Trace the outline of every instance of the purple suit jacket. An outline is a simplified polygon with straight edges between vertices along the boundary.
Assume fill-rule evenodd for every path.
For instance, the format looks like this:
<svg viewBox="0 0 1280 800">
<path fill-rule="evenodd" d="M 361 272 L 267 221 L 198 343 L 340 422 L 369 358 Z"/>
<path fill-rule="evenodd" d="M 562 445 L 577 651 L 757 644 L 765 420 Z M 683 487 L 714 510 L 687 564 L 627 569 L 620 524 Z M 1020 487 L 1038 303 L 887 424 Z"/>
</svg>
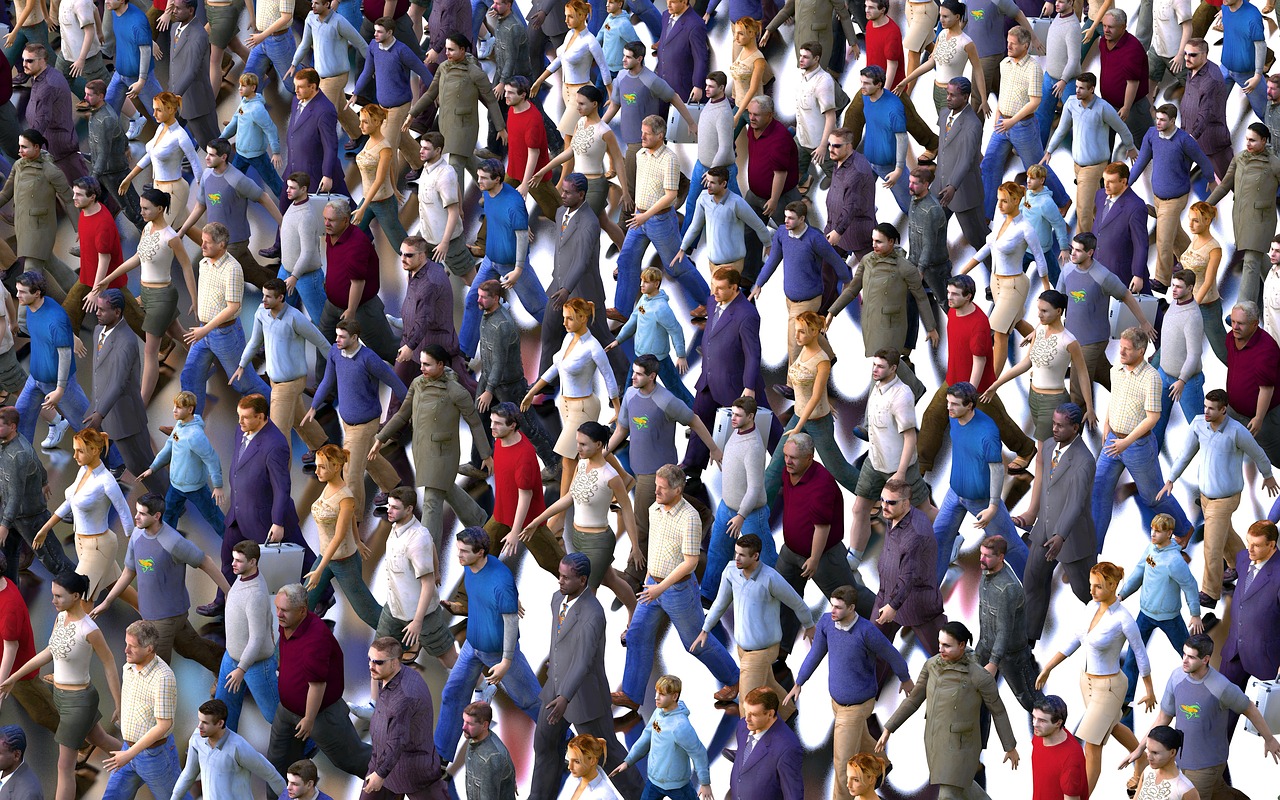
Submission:
<svg viewBox="0 0 1280 800">
<path fill-rule="evenodd" d="M 332 179 L 331 193 L 350 196 L 350 192 L 345 182 L 343 163 L 339 153 L 336 133 L 337 112 L 332 103 L 322 93 L 318 92 L 299 113 L 299 100 L 294 97 L 287 127 L 287 143 L 288 161 L 283 174 L 287 175 L 299 170 L 312 176 L 313 187 L 318 187 L 321 178 L 328 177 Z"/>
<path fill-rule="evenodd" d="M 1235 566 L 1240 577 L 1233 603 L 1231 625 L 1222 654 L 1223 664 L 1237 657 L 1245 671 L 1261 680 L 1274 680 L 1280 667 L 1280 555 L 1273 555 L 1262 568 L 1243 594 L 1240 590 L 1250 565 L 1248 551 L 1238 553 Z"/>
<path fill-rule="evenodd" d="M 803 800 L 804 790 L 802 773 L 804 749 L 795 732 L 779 719 L 765 733 L 747 758 L 741 758 L 749 735 L 745 720 L 739 721 L 736 733 L 738 758 L 733 765 L 729 782 L 734 800 Z"/>
<path fill-rule="evenodd" d="M 669 84 L 682 101 L 688 101 L 692 89 L 704 87 L 707 74 L 710 54 L 707 26 L 700 16 L 691 7 L 671 26 L 669 12 L 662 12 L 662 34 L 658 43 L 657 60 L 654 72 Z"/>
<path fill-rule="evenodd" d="M 713 398 L 722 406 L 726 406 L 742 395 L 744 388 L 754 388 L 759 402 L 765 397 L 760 368 L 760 314 L 740 291 L 737 296 L 718 317 L 714 319 L 716 304 L 713 296 L 707 301 L 708 322 L 702 338 L 701 350 L 703 369 L 696 385 L 697 390 L 708 388 Z"/>
<path fill-rule="evenodd" d="M 1105 190 L 1099 189 L 1095 196 L 1096 215 L 1092 233 L 1097 237 L 1097 258 L 1127 286 L 1135 274 L 1146 282 L 1149 276 L 1147 265 L 1149 242 L 1146 203 L 1129 187 L 1115 202 L 1112 208 L 1104 215 L 1102 211 L 1107 197 Z"/>
<path fill-rule="evenodd" d="M 285 541 L 303 543 L 298 516 L 291 496 L 290 451 L 289 442 L 275 425 L 268 420 L 246 447 L 242 447 L 243 434 L 236 439 L 236 450 L 231 463 L 229 481 L 230 506 L 226 516 L 226 527 L 237 526 L 246 537 L 263 543 L 273 523 L 285 527 Z"/>
</svg>

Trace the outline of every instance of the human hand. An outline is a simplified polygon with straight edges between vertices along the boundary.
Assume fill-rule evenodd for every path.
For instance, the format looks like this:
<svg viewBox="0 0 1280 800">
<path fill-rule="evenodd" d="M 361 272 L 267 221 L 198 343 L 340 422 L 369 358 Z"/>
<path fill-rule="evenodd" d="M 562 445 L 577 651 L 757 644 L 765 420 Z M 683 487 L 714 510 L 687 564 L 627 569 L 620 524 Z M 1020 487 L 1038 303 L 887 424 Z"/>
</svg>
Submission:
<svg viewBox="0 0 1280 800">
<path fill-rule="evenodd" d="M 1114 438 L 1104 446 L 1103 451 L 1106 455 L 1114 457 L 1119 457 L 1127 448 L 1130 444 L 1123 438 L 1118 439 Z"/>
<path fill-rule="evenodd" d="M 486 683 L 495 686 L 499 685 L 511 667 L 512 663 L 510 659 L 504 659 L 490 669 L 488 676 L 485 679 Z"/>
<path fill-rule="evenodd" d="M 900 166 L 888 174 L 883 181 L 883 186 L 887 188 L 892 188 L 901 176 L 903 170 Z"/>
<path fill-rule="evenodd" d="M 896 611 L 891 605 L 883 605 L 880 610 L 875 621 L 876 624 L 882 626 L 892 623 L 896 617 Z"/>
<path fill-rule="evenodd" d="M 1038 690 L 1042 690 L 1047 683 L 1051 671 L 1047 667 L 1038 674 L 1035 684 L 1035 688 Z"/>
<path fill-rule="evenodd" d="M 1277 480 L 1273 477 L 1269 477 L 1264 480 L 1264 487 L 1270 497 L 1276 497 L 1280 492 L 1280 486 L 1277 485 Z"/>
<path fill-rule="evenodd" d="M 283 541 L 285 533 L 283 526 L 278 524 L 273 524 L 269 530 L 266 541 L 269 544 L 277 544 Z"/>
<path fill-rule="evenodd" d="M 549 723 L 553 725 L 558 724 L 563 717 L 569 702 L 564 696 L 559 695 L 544 708 L 548 712 L 546 718 Z"/>
<path fill-rule="evenodd" d="M 1204 632 L 1204 626 L 1202 618 L 1200 615 L 1196 615 L 1191 618 L 1188 626 L 1189 631 L 1193 636 Z"/>
<path fill-rule="evenodd" d="M 1257 436 L 1261 429 L 1263 424 L 1263 416 L 1254 416 L 1249 422 L 1247 426 L 1249 432 L 1255 436 Z"/>
<path fill-rule="evenodd" d="M 188 346 L 193 345 L 207 336 L 209 331 L 207 326 L 202 325 L 195 328 L 190 329 L 183 338 L 185 342 Z"/>
<path fill-rule="evenodd" d="M 71 66 L 69 71 L 71 77 L 77 78 L 82 76 L 85 66 L 85 59 L 77 59 Z"/>
<path fill-rule="evenodd" d="M 1056 561 L 1065 543 L 1065 539 L 1059 534 L 1054 534 L 1044 543 L 1043 547 L 1045 550 L 1045 560 L 1051 562 Z"/>
<path fill-rule="evenodd" d="M 998 505 L 989 505 L 980 512 L 976 517 L 974 527 L 980 529 L 984 529 L 993 519 L 998 510 Z"/>
<path fill-rule="evenodd" d="M 309 423 L 316 418 L 316 410 L 313 408 L 308 408 L 306 413 L 302 415 L 302 421 L 297 424 L 304 427 Z"/>
<path fill-rule="evenodd" d="M 1002 761 L 1010 763 L 1013 770 L 1017 770 L 1020 760 L 1019 755 L 1016 749 L 1011 749 L 1005 753 L 1005 755 Z"/>
<path fill-rule="evenodd" d="M 244 371 L 244 367 L 238 367 L 228 381 L 228 386 L 233 386 L 243 377 Z"/>
<path fill-rule="evenodd" d="M 806 579 L 815 576 L 820 558 L 820 554 L 819 556 L 810 556 L 803 564 L 801 574 Z"/>
<path fill-rule="evenodd" d="M 701 631 L 688 648 L 689 652 L 694 654 L 698 653 L 707 642 L 708 635 L 706 631 Z"/>
<path fill-rule="evenodd" d="M 212 497 L 216 504 L 221 508 L 226 509 L 226 493 L 223 487 L 214 487 L 211 491 Z"/>
<path fill-rule="evenodd" d="M 884 729 L 881 736 L 877 741 L 874 750 L 877 753 L 884 753 L 886 749 L 887 743 L 892 733 L 888 729 Z"/>
<path fill-rule="evenodd" d="M 317 569 L 307 572 L 303 577 L 303 583 L 308 592 L 314 591 L 318 588 L 322 571 Z"/>
<path fill-rule="evenodd" d="M 493 399 L 493 395 L 492 391 L 487 390 L 476 397 L 476 408 L 481 414 L 486 413 L 489 409 Z"/>
<path fill-rule="evenodd" d="M 646 584 L 637 595 L 637 598 L 640 603 L 648 604 L 658 599 L 665 590 L 660 589 L 658 584 Z"/>
<path fill-rule="evenodd" d="M 318 188 L 320 193 L 329 193 L 332 189 L 333 185 L 333 181 L 331 177 L 325 176 L 320 180 Z"/>
<path fill-rule="evenodd" d="M 106 759 L 104 759 L 103 766 L 106 770 L 110 771 L 122 768 L 132 761 L 134 757 L 130 749 L 123 749 L 118 751 L 112 751 Z"/>
<path fill-rule="evenodd" d="M 228 674 L 223 686 L 230 692 L 234 694 L 239 693 L 242 686 L 245 672 L 239 667 L 237 667 Z"/>
<path fill-rule="evenodd" d="M 1172 480 L 1167 480 L 1157 494 L 1155 500 L 1158 502 L 1171 493 L 1173 489 L 1174 484 Z"/>
<path fill-rule="evenodd" d="M 1158 703 L 1153 693 L 1146 693 L 1138 702 L 1142 704 L 1146 712 L 1150 713 Z"/>
<path fill-rule="evenodd" d="M 303 717 L 296 725 L 294 738 L 301 740 L 309 739 L 315 722 L 314 718 L 308 717 Z"/>
<path fill-rule="evenodd" d="M 367 795 L 375 795 L 382 790 L 384 779 L 375 772 L 369 774 L 366 778 L 363 785 L 363 792 Z"/>
<path fill-rule="evenodd" d="M 48 394 L 42 404 L 42 408 L 51 411 L 55 411 L 65 392 L 65 388 L 61 387 L 56 387 L 53 391 Z M 78 336 L 76 341 L 79 341 Z"/>
</svg>

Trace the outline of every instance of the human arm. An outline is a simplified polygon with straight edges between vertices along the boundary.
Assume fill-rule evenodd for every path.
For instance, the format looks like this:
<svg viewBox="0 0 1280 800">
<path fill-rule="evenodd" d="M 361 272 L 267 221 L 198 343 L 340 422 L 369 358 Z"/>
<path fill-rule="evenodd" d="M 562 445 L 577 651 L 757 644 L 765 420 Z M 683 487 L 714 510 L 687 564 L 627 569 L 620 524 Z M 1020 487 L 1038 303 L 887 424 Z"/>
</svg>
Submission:
<svg viewBox="0 0 1280 800">
<path fill-rule="evenodd" d="M 118 722 L 121 706 L 121 672 L 117 669 L 114 657 L 100 629 L 94 630 L 87 634 L 86 639 L 102 663 L 107 681 L 116 709 L 112 718 L 112 722 Z M 19 675 L 26 673 L 21 671 Z"/>
<path fill-rule="evenodd" d="M 188 792 L 201 777 L 199 759 L 197 753 L 198 744 L 202 739 L 197 731 L 193 733 L 188 746 L 188 755 L 186 763 L 175 784 L 170 796 L 170 800 L 181 800 L 189 796 Z M 272 771 L 278 780 L 279 776 L 274 769 Z M 163 796 L 160 800 L 164 800 Z"/>
<path fill-rule="evenodd" d="M 90 611 L 90 617 L 95 619 L 109 607 L 130 585 L 136 576 L 135 570 L 126 564 L 123 568 L 120 576 L 104 599 Z"/>
</svg>

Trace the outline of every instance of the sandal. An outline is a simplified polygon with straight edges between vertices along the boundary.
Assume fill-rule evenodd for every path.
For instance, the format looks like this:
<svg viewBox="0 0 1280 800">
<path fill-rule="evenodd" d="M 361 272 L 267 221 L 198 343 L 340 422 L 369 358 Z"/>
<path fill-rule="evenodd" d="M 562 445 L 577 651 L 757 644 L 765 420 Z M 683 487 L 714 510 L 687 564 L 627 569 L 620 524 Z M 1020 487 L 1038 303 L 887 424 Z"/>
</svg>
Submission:
<svg viewBox="0 0 1280 800">
<path fill-rule="evenodd" d="M 1126 790 L 1127 796 L 1131 798 L 1135 797 L 1136 793 L 1141 781 L 1139 775 L 1134 775 L 1126 782 Z"/>
<path fill-rule="evenodd" d="M 403 651 L 400 657 L 401 664 L 411 664 L 415 662 L 421 651 L 420 647 L 410 650 Z"/>
<path fill-rule="evenodd" d="M 1030 456 L 1019 456 L 1010 462 L 1007 468 L 1008 473 L 1014 475 L 1028 474 L 1028 467 L 1034 457 L 1034 453 Z"/>
</svg>

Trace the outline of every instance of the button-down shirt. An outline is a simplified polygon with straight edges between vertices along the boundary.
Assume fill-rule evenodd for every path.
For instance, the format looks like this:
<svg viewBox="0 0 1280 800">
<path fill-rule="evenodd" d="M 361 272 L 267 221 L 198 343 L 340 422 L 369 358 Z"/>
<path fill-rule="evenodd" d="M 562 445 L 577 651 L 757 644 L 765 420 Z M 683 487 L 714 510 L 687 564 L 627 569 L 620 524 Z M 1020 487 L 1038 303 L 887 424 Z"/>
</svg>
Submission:
<svg viewBox="0 0 1280 800">
<path fill-rule="evenodd" d="M 1073 162 L 1079 166 L 1090 166 L 1110 162 L 1112 150 L 1109 141 L 1109 130 L 1115 131 L 1119 135 L 1126 151 L 1134 146 L 1131 133 L 1113 105 L 1097 95 L 1087 107 L 1076 96 L 1070 96 L 1064 104 L 1059 123 L 1047 145 L 1047 152 L 1053 152 L 1069 133 L 1072 138 L 1071 150 Z"/>
<path fill-rule="evenodd" d="M 16 519 L 38 514 L 47 509 L 42 492 L 43 488 L 47 483 L 47 473 L 41 461 L 36 455 L 30 442 L 22 435 L 16 434 L 9 442 L 0 441 L 0 525 L 11 527 Z"/>
<path fill-rule="evenodd" d="M 925 512 L 909 507 L 905 515 L 891 525 L 885 537 L 884 547 L 878 560 L 880 582 L 871 617 L 876 618 L 884 606 L 892 607 L 896 611 L 895 621 L 902 626 L 920 625 L 940 617 L 943 612 L 943 602 L 936 576 L 936 547 L 930 546 L 933 535 L 932 524 Z"/>
<path fill-rule="evenodd" d="M 449 164 L 447 158 L 441 157 L 433 164 L 424 165 L 419 181 L 419 210 L 423 225 L 422 234 L 430 244 L 437 245 L 441 242 L 448 220 L 448 207 L 457 203 L 459 199 L 457 174 Z M 454 232 L 453 239 L 464 234 L 465 224 L 458 224 Z"/>
<path fill-rule="evenodd" d="M 1266 479 L 1272 477 L 1272 463 L 1254 437 L 1242 423 L 1228 416 L 1217 431 L 1201 416 L 1196 416 L 1190 425 L 1191 433 L 1183 452 L 1174 465 L 1169 477 L 1169 481 L 1177 481 L 1198 452 L 1203 449 L 1204 453 L 1198 474 L 1198 481 L 1201 494 L 1209 499 L 1222 499 L 1240 495 L 1244 488 L 1242 465 L 1246 454 L 1255 464 Z"/>
<path fill-rule="evenodd" d="M 1111 371 L 1111 397 L 1108 406 L 1108 424 L 1112 432 L 1118 437 L 1126 436 L 1146 419 L 1146 414 L 1150 412 L 1160 413 L 1162 409 L 1161 400 L 1162 387 L 1159 372 L 1143 359 L 1137 367 L 1131 369 L 1120 363 L 1115 364 Z"/>
<path fill-rule="evenodd" d="M 708 192 L 703 192 L 696 201 L 694 214 L 681 245 L 685 251 L 692 250 L 704 228 L 707 234 L 706 255 L 711 264 L 727 264 L 746 257 L 745 229 L 749 226 L 761 241 L 768 241 L 770 236 L 768 229 L 759 216 L 741 196 L 726 190 L 722 200 L 718 201 Z"/>
<path fill-rule="evenodd" d="M 685 556 L 699 556 L 701 551 L 702 526 L 698 513 L 688 501 L 682 497 L 672 508 L 668 509 L 663 504 L 655 502 L 650 508 L 650 528 L 648 558 L 648 573 L 659 582 L 684 563 Z"/>
<path fill-rule="evenodd" d="M 383 684 L 370 725 L 372 748 L 368 771 L 383 777 L 387 790 L 394 794 L 418 791 L 441 779 L 440 761 L 433 738 L 434 712 L 430 690 L 421 676 L 412 668 L 402 667 L 397 674 Z"/>
<path fill-rule="evenodd" d="M 262 305 L 255 311 L 252 332 L 240 361 L 240 367 L 248 370 L 252 369 L 251 361 L 265 345 L 267 374 L 273 383 L 284 383 L 306 376 L 308 371 L 306 342 L 310 343 L 324 353 L 331 346 L 317 327 L 300 311 L 287 303 L 283 303 L 281 312 L 278 317 Z"/>
<path fill-rule="evenodd" d="M 904 432 L 918 428 L 914 397 L 910 389 L 896 376 L 887 384 L 876 383 L 871 389 L 867 404 L 866 421 L 869 443 L 869 463 L 878 472 L 892 474 L 898 470 L 905 444 Z M 913 454 L 911 461 L 917 460 Z"/>
<path fill-rule="evenodd" d="M 118 115 L 108 104 L 104 103 L 96 109 L 91 109 L 88 125 L 89 152 L 91 160 L 91 171 L 96 176 L 127 172 L 130 168 L 127 152 L 128 141 Z"/>
<path fill-rule="evenodd" d="M 869 161 L 859 151 L 852 151 L 850 156 L 835 167 L 831 179 L 831 184 L 826 196 L 827 220 L 824 233 L 836 230 L 841 234 L 836 246 L 847 252 L 862 252 L 870 249 L 872 230 L 875 224 L 875 184 L 878 179 Z"/>
<path fill-rule="evenodd" d="M 1215 63 L 1207 61 L 1198 71 L 1186 76 L 1186 86 L 1180 108 L 1182 127 L 1194 137 L 1204 152 L 1211 156 L 1231 146 L 1232 138 L 1226 123 L 1226 102 L 1235 84 L 1224 79 L 1224 71 Z"/>
<path fill-rule="evenodd" d="M 412 349 L 416 360 L 429 344 L 438 344 L 451 356 L 459 353 L 459 343 L 453 323 L 453 294 L 447 273 L 440 264 L 428 260 L 424 266 L 409 276 L 401 308 L 403 323 L 401 344 Z"/>
<path fill-rule="evenodd" d="M 975 651 L 978 659 L 997 666 L 1004 657 L 1016 653 L 1028 645 L 1021 632 L 1026 630 L 1025 615 L 1025 593 L 1022 585 L 1012 568 L 1006 565 L 993 575 L 984 572 L 979 588 L 979 609 L 980 631 Z"/>
<path fill-rule="evenodd" d="M 208 323 L 231 303 L 239 303 L 243 302 L 244 282 L 243 269 L 239 262 L 228 252 L 215 261 L 204 257 L 200 262 L 200 276 L 197 289 L 198 299 L 198 319 L 203 323 Z"/>
<path fill-rule="evenodd" d="M 159 656 L 153 656 L 149 662 L 141 668 L 133 664 L 126 664 L 123 669 L 120 728 L 123 739 L 130 744 L 136 743 L 143 738 L 158 720 L 173 720 L 176 712 L 177 686 L 173 671 Z"/>
<path fill-rule="evenodd" d="M 637 154 L 637 163 L 635 197 L 637 211 L 645 211 L 662 199 L 667 191 L 679 191 L 680 170 L 679 163 L 673 151 L 664 144 L 654 151 L 642 147 Z"/>
<path fill-rule="evenodd" d="M 515 13 L 510 13 L 505 17 L 497 20 L 495 24 L 495 45 L 492 56 L 496 67 L 496 83 L 508 83 L 516 76 L 531 77 L 532 69 L 529 50 L 529 32 L 527 26 L 521 22 Z"/>
<path fill-rule="evenodd" d="M 920 269 L 944 264 L 950 259 L 947 244 L 947 220 L 946 213 L 932 193 L 926 192 L 923 197 L 912 197 L 909 210 L 908 223 L 908 242 L 909 246 L 908 259 L 912 265 Z"/>
<path fill-rule="evenodd" d="M 25 117 L 25 126 L 40 131 L 48 141 L 45 148 L 56 161 L 77 151 L 79 146 L 75 130 L 75 122 L 72 116 L 73 97 L 66 78 L 50 65 L 32 80 Z"/>
<path fill-rule="evenodd" d="M 1007 57 L 1000 62 L 1000 88 L 998 96 L 998 109 L 1001 116 L 1006 118 L 1014 116 L 1029 102 L 1031 97 L 1040 97 L 1042 92 L 1043 73 L 1037 61 L 1028 53 L 1020 60 L 1015 60 L 1011 57 Z"/>
<path fill-rule="evenodd" d="M 480 362 L 480 371 L 477 382 L 477 394 L 525 380 L 519 345 L 519 333 L 509 308 L 502 304 L 494 311 L 485 313 L 481 319 L 479 343 L 476 351 Z"/>
<path fill-rule="evenodd" d="M 780 618 L 782 603 L 792 609 L 805 630 L 815 625 L 808 603 L 774 569 L 760 561 L 750 576 L 731 564 L 723 572 L 715 601 L 704 622 L 703 630 L 709 634 L 733 602 L 734 611 L 734 638 L 739 647 L 747 651 L 765 650 L 780 643 L 782 638 Z"/>
<path fill-rule="evenodd" d="M 238 798 L 245 800 L 256 796 L 252 780 L 255 775 L 265 781 L 273 794 L 278 795 L 285 791 L 286 783 L 266 757 L 236 732 L 227 728 L 216 744 L 201 736 L 198 731 L 193 731 L 190 738 L 186 765 L 173 789 L 172 800 L 182 800 L 198 778 L 201 782 L 203 795 L 212 798 Z"/>
</svg>

